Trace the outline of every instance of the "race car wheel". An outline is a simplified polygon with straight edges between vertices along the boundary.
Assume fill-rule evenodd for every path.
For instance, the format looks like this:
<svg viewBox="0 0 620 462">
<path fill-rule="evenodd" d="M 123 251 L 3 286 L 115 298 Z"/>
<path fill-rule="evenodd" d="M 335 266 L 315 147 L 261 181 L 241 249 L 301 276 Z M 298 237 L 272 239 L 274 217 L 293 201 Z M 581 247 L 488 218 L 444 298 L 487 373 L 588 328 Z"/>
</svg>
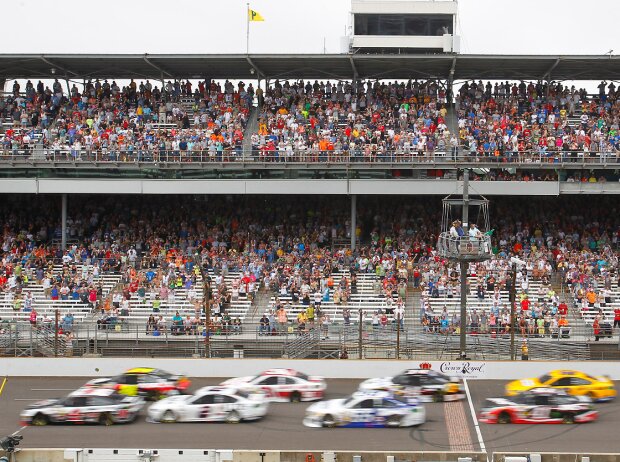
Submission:
<svg viewBox="0 0 620 462">
<path fill-rule="evenodd" d="M 236 411 L 232 411 L 227 415 L 226 419 L 226 423 L 232 424 L 236 424 L 240 422 L 241 420 L 240 416 L 239 415 Z"/>
<path fill-rule="evenodd" d="M 391 415 L 393 416 L 389 416 L 386 420 L 386 426 L 391 427 L 399 427 L 401 424 L 401 416 L 395 415 Z"/>
<path fill-rule="evenodd" d="M 111 415 L 107 413 L 102 413 L 99 417 L 98 421 L 99 425 L 110 426 L 114 424 L 114 422 Z"/>
<path fill-rule="evenodd" d="M 34 416 L 31 422 L 33 426 L 44 426 L 48 424 L 49 420 L 47 416 L 41 413 L 39 413 Z"/>
<path fill-rule="evenodd" d="M 329 428 L 337 426 L 336 425 L 336 421 L 332 415 L 328 414 L 323 417 L 323 421 L 322 422 L 324 427 L 329 427 Z"/>
<path fill-rule="evenodd" d="M 433 395 L 433 402 L 443 402 L 444 400 L 444 395 L 440 392 L 435 392 Z"/>
<path fill-rule="evenodd" d="M 177 417 L 173 411 L 167 410 L 169 411 L 165 411 L 160 420 L 163 423 L 172 423 L 177 422 Z"/>
<path fill-rule="evenodd" d="M 575 423 L 575 418 L 573 414 L 567 414 L 563 416 L 562 423 L 567 424 L 571 424 Z"/>
<path fill-rule="evenodd" d="M 301 394 L 297 391 L 295 391 L 290 394 L 290 402 L 301 402 Z"/>
<path fill-rule="evenodd" d="M 512 420 L 511 415 L 507 412 L 503 412 L 498 415 L 497 422 L 500 424 L 508 424 L 512 422 Z"/>
</svg>

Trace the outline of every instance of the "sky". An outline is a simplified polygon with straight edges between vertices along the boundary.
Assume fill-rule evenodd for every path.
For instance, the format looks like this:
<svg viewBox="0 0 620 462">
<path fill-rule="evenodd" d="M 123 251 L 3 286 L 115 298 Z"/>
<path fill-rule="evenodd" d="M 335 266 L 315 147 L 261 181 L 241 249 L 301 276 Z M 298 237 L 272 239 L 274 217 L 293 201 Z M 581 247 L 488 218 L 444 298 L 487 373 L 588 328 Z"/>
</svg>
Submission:
<svg viewBox="0 0 620 462">
<path fill-rule="evenodd" d="M 3 40 L 0 46 L 0 53 L 246 53 L 246 0 L 107 0 L 103 1 L 65 0 L 4 0 L 3 17 Z M 602 55 L 611 50 L 620 55 L 620 37 L 617 22 L 620 12 L 620 0 L 460 0 L 457 32 L 461 37 L 461 53 L 474 54 L 589 54 Z M 250 53 L 340 53 L 340 37 L 344 35 L 350 18 L 350 0 L 251 0 L 250 7 L 265 17 L 265 21 L 250 24 Z"/>
</svg>

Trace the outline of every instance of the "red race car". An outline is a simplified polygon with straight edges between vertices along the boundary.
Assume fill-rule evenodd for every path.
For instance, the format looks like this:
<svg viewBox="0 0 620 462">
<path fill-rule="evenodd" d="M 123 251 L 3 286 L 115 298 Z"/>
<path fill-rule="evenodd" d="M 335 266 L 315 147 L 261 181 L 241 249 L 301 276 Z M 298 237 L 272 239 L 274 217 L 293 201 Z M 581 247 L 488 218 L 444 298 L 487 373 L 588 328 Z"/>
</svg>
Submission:
<svg viewBox="0 0 620 462">
<path fill-rule="evenodd" d="M 267 397 L 270 401 L 279 402 L 313 401 L 322 399 L 326 388 L 326 383 L 322 377 L 310 376 L 291 369 L 271 369 L 265 371 L 258 375 L 228 379 L 222 385 L 232 386 L 247 391 L 259 389 L 266 393 Z"/>
<path fill-rule="evenodd" d="M 569 395 L 560 390 L 545 388 L 539 388 L 530 390 L 509 398 L 491 398 L 486 400 L 480 415 L 480 421 L 486 423 L 498 423 L 502 424 L 513 423 L 569 424 L 590 422 L 598 419 L 598 412 L 593 408 L 591 400 L 587 397 Z"/>
</svg>

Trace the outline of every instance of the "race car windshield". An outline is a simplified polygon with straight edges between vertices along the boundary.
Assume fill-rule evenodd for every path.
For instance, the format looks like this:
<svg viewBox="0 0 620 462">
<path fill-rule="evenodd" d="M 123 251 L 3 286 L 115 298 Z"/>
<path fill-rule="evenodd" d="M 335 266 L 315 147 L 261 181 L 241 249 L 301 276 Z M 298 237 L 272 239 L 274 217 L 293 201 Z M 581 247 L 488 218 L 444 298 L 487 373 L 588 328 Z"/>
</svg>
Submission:
<svg viewBox="0 0 620 462">
<path fill-rule="evenodd" d="M 405 398 L 401 396 L 393 396 L 389 398 L 391 399 L 389 400 L 405 404 L 409 404 L 409 401 Z"/>
<path fill-rule="evenodd" d="M 297 372 L 296 377 L 300 378 L 305 381 L 307 381 L 309 380 L 309 376 L 303 373 L 299 372 Z"/>
<path fill-rule="evenodd" d="M 168 379 L 173 376 L 169 373 L 161 370 L 153 370 L 150 374 L 161 378 Z"/>
<path fill-rule="evenodd" d="M 551 379 L 551 376 L 547 374 L 543 375 L 538 379 L 540 383 L 545 383 Z"/>
</svg>

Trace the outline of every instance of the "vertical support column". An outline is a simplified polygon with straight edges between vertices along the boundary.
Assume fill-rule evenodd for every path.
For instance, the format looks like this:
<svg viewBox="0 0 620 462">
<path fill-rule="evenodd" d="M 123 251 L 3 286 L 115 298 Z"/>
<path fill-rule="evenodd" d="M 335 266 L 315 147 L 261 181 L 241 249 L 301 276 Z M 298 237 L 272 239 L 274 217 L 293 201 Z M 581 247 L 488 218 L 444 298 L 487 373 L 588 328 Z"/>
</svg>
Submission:
<svg viewBox="0 0 620 462">
<path fill-rule="evenodd" d="M 5 89 L 6 81 L 6 79 L 2 78 L 0 78 L 0 93 L 4 93 Z"/>
<path fill-rule="evenodd" d="M 509 295 L 509 300 L 511 305 L 510 316 L 510 343 L 511 359 L 513 362 L 516 358 L 515 345 L 515 330 L 517 326 L 515 313 L 516 311 L 516 279 L 517 267 L 516 263 L 512 263 L 511 287 Z"/>
<path fill-rule="evenodd" d="M 61 217 L 61 230 L 62 234 L 61 241 L 61 247 L 63 251 L 66 250 L 67 244 L 66 240 L 67 230 L 67 193 L 62 194 Z"/>
<path fill-rule="evenodd" d="M 350 247 L 353 252 L 356 248 L 356 230 L 357 226 L 356 221 L 356 214 L 357 216 L 356 208 L 357 198 L 355 194 L 351 196 L 351 226 Z"/>
<path fill-rule="evenodd" d="M 467 339 L 467 281 L 468 261 L 460 261 L 461 283 L 460 331 L 460 358 L 466 359 Z M 469 239 L 468 234 L 468 216 L 469 196 L 468 192 L 469 180 L 469 170 L 464 168 L 463 185 L 463 195 L 462 224 L 465 234 L 464 239 Z"/>
</svg>

